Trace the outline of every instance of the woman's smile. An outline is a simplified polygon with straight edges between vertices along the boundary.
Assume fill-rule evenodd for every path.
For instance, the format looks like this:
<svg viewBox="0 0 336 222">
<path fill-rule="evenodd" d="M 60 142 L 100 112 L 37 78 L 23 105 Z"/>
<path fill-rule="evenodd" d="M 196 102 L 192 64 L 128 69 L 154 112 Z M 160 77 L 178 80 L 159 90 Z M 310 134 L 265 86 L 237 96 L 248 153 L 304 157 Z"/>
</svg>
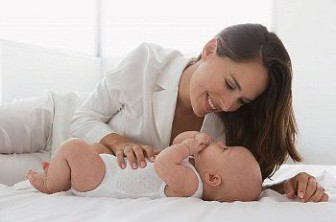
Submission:
<svg viewBox="0 0 336 222">
<path fill-rule="evenodd" d="M 205 105 L 206 111 L 208 113 L 212 112 L 217 111 L 217 109 L 213 101 L 207 92 L 206 97 Z"/>
</svg>

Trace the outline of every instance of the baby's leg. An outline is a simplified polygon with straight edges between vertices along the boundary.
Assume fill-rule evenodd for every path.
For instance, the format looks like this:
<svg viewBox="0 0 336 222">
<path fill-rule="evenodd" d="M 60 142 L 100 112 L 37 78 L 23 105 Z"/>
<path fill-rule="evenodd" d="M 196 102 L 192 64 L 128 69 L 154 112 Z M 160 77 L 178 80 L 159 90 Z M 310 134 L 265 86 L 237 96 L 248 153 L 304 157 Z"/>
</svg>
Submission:
<svg viewBox="0 0 336 222">
<path fill-rule="evenodd" d="M 31 184 L 38 190 L 45 193 L 52 193 L 69 190 L 71 186 L 75 189 L 82 192 L 94 189 L 100 184 L 105 174 L 105 165 L 103 161 L 95 150 L 92 145 L 78 139 L 71 139 L 64 143 L 59 149 L 51 161 L 46 172 L 42 174 L 38 174 L 32 171 L 28 172 L 27 176 Z"/>
</svg>

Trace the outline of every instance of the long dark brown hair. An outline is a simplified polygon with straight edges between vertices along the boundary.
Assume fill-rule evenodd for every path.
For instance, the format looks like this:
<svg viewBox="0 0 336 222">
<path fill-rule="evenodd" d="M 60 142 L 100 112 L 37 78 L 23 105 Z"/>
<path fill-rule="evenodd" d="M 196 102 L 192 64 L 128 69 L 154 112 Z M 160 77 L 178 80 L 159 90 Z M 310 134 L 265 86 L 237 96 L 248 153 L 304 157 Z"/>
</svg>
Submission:
<svg viewBox="0 0 336 222">
<path fill-rule="evenodd" d="M 277 169 L 290 157 L 295 161 L 301 161 L 301 157 L 296 149 L 295 144 L 297 131 L 295 119 L 292 106 L 292 72 L 291 61 L 286 49 L 276 34 L 268 31 L 267 28 L 259 24 L 241 24 L 226 28 L 217 35 L 217 55 L 220 57 L 227 57 L 236 62 L 246 62 L 256 60 L 260 60 L 268 70 L 269 82 L 267 89 L 257 98 L 252 102 L 243 106 L 235 112 L 222 112 L 218 114 L 221 118 L 225 127 L 226 143 L 228 146 L 239 145 L 246 147 L 251 151 L 259 163 L 262 173 L 263 179 L 272 176 Z"/>
</svg>

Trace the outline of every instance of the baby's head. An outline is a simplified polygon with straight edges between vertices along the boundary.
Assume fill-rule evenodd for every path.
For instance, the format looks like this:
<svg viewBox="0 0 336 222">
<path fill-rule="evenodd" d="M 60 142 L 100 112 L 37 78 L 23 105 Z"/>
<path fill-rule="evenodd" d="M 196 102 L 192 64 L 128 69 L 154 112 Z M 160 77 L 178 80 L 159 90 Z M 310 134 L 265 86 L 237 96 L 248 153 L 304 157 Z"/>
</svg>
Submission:
<svg viewBox="0 0 336 222">
<path fill-rule="evenodd" d="M 204 191 L 203 196 L 205 200 L 214 200 L 222 202 L 245 201 L 251 201 L 258 200 L 262 190 L 262 178 L 260 169 L 258 163 L 250 151 L 243 147 L 227 147 L 221 142 L 215 142 L 207 147 L 201 152 L 195 156 L 195 166 L 202 178 L 204 186 Z"/>
</svg>

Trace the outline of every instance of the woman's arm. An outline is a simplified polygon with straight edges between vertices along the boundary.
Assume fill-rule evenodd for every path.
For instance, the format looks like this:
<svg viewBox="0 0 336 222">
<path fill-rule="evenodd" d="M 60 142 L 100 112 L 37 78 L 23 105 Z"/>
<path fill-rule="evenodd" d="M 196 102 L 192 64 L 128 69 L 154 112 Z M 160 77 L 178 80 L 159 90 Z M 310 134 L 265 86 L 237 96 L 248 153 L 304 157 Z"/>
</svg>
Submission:
<svg viewBox="0 0 336 222">
<path fill-rule="evenodd" d="M 95 88 L 83 102 L 74 114 L 71 124 L 71 132 L 74 137 L 81 138 L 91 143 L 95 143 L 100 142 L 103 137 L 109 134 L 118 132 L 118 129 L 113 129 L 106 123 L 110 120 L 117 117 L 117 113 L 124 109 L 128 106 L 128 103 L 134 103 L 133 99 L 136 99 L 134 95 L 142 95 L 145 91 L 141 91 L 142 79 L 148 74 L 146 67 L 149 58 L 148 51 L 150 48 L 147 43 L 140 45 L 126 56 L 118 65 L 111 70 L 107 71 L 103 79 L 97 84 Z"/>
<path fill-rule="evenodd" d="M 182 165 L 183 160 L 189 156 L 195 154 L 199 152 L 208 145 L 204 143 L 200 143 L 194 139 L 187 139 L 182 143 L 173 145 L 163 150 L 156 158 L 154 164 L 154 168 L 159 177 L 164 180 L 167 185 L 167 189 L 172 190 L 175 195 L 180 196 L 185 196 L 183 197 L 192 196 L 196 192 L 198 185 L 198 180 L 197 176 L 191 168 Z"/>
<path fill-rule="evenodd" d="M 133 142 L 128 137 L 124 137 L 118 134 L 121 128 L 126 127 L 125 124 L 117 119 L 127 114 L 127 109 L 128 105 L 134 103 L 133 99 L 137 99 L 139 95 L 146 93 L 146 89 L 142 89 L 143 81 L 152 81 L 144 77 L 151 74 L 146 67 L 151 60 L 150 52 L 154 50 L 150 44 L 142 44 L 133 51 L 127 56 L 112 70 L 107 72 L 103 80 L 100 81 L 95 88 L 76 111 L 71 123 L 71 131 L 73 136 L 84 139 L 91 143 L 102 143 L 114 153 L 117 157 L 120 167 L 125 166 L 124 156 L 126 155 L 131 166 L 135 168 L 139 165 L 142 167 L 146 166 L 145 156 L 152 162 L 155 155 L 154 149 L 148 145 Z M 116 128 L 112 128 L 106 123 L 115 118 L 119 124 L 115 124 Z M 135 122 L 129 123 L 127 127 L 132 127 L 133 123 L 136 127 L 139 123 Z M 141 119 L 137 121 L 141 122 Z"/>
</svg>

